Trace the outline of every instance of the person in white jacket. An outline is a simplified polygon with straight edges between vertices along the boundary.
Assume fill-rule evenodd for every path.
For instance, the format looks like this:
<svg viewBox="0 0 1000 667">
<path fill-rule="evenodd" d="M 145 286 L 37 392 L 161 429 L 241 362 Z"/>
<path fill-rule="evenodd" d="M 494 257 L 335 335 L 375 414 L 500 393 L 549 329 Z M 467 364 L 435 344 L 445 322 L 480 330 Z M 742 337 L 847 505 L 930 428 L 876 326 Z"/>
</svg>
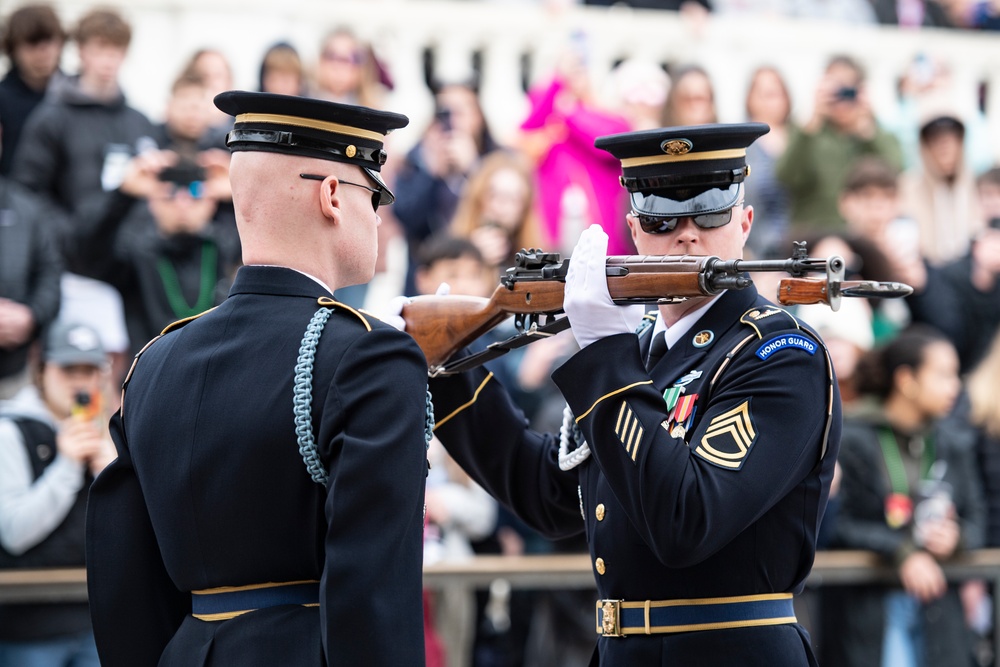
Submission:
<svg viewBox="0 0 1000 667">
<path fill-rule="evenodd" d="M 84 563 L 84 513 L 89 482 L 116 456 L 108 431 L 102 396 L 111 368 L 96 332 L 86 325 L 58 322 L 47 333 L 36 383 L 27 385 L 10 400 L 0 402 L 0 568 L 82 567 Z M 34 665 L 98 665 L 86 602 L 0 605 L 0 667 Z"/>
</svg>

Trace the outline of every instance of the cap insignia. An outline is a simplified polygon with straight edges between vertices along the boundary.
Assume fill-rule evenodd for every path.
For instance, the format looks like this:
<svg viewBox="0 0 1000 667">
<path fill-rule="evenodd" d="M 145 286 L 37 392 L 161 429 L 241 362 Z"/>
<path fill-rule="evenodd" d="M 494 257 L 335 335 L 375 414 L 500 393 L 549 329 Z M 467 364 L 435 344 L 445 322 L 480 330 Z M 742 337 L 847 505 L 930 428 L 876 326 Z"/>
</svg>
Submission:
<svg viewBox="0 0 1000 667">
<path fill-rule="evenodd" d="M 692 142 L 687 139 L 669 139 L 661 142 L 661 148 L 667 155 L 682 155 L 686 154 L 692 150 L 693 146 Z"/>
</svg>

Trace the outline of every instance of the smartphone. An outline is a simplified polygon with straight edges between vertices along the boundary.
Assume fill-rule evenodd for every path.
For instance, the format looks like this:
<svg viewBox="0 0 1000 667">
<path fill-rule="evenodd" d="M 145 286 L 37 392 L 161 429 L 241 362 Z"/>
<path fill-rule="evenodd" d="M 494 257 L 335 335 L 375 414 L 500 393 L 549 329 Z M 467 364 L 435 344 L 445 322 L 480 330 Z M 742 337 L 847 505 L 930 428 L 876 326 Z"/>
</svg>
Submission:
<svg viewBox="0 0 1000 667">
<path fill-rule="evenodd" d="M 446 107 L 438 107 L 435 112 L 435 120 L 444 131 L 449 133 L 452 129 L 452 113 L 450 108 Z"/>
<path fill-rule="evenodd" d="M 858 93 L 858 88 L 845 86 L 837 89 L 834 94 L 834 99 L 838 101 L 851 102 L 856 100 Z"/>
<path fill-rule="evenodd" d="M 179 185 L 188 185 L 192 183 L 204 181 L 206 176 L 204 168 L 192 162 L 181 162 L 176 165 L 165 168 L 159 172 L 158 177 L 160 181 L 167 182 Z"/>
</svg>

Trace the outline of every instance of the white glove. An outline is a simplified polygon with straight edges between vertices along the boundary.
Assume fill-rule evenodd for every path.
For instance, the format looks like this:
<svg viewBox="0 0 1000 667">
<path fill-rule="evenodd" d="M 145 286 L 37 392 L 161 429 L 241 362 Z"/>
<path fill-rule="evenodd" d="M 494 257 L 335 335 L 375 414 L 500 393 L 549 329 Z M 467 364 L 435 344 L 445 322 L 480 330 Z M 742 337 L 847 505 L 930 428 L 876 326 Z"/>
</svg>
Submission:
<svg viewBox="0 0 1000 667">
<path fill-rule="evenodd" d="M 403 308 L 411 302 L 411 298 L 404 296 L 395 296 L 387 304 L 376 313 L 377 318 L 401 331 L 405 331 L 405 321 L 401 315 Z M 445 296 L 450 294 L 450 286 L 447 282 L 442 282 L 435 292 L 435 296 Z"/>
<path fill-rule="evenodd" d="M 572 254 L 566 278 L 563 307 L 570 320 L 572 331 L 581 349 L 601 338 L 622 333 L 631 333 L 636 330 L 645 312 L 644 305 L 617 306 L 611 299 L 607 284 L 606 264 L 608 237 L 599 225 L 594 224 L 582 233 Z"/>
</svg>

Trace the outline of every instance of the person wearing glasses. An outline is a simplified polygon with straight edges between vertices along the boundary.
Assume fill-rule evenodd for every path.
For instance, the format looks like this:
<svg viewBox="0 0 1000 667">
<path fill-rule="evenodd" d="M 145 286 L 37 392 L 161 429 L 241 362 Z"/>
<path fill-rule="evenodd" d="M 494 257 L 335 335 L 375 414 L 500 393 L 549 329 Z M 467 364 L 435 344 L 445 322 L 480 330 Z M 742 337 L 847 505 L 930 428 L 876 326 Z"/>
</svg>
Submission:
<svg viewBox="0 0 1000 667">
<path fill-rule="evenodd" d="M 370 280 L 376 263 L 378 211 L 395 199 L 380 178 L 385 134 L 408 123 L 406 116 L 367 108 L 275 94 L 228 91 L 215 97 L 217 107 L 236 118 L 226 141 L 232 152 L 230 178 L 244 261 L 226 300 L 208 313 L 172 324 L 136 357 L 122 392 L 122 407 L 110 425 L 119 456 L 92 487 L 88 507 L 87 555 L 89 596 L 98 651 L 104 667 L 134 666 L 423 665 L 422 538 L 428 433 L 427 362 L 414 341 L 392 327 L 334 300 L 334 289 Z"/>
<path fill-rule="evenodd" d="M 828 355 L 819 335 L 750 288 L 663 305 L 645 315 L 643 306 L 617 306 L 610 298 L 604 269 L 608 237 L 598 226 L 584 231 L 573 252 L 565 286 L 564 307 L 580 349 L 551 376 L 569 404 L 561 435 L 532 432 L 493 377 L 482 369 L 430 380 L 436 419 L 435 435 L 475 480 L 531 526 L 552 538 L 586 532 L 597 588 L 595 602 L 597 646 L 592 664 L 608 667 L 643 665 L 816 665 L 807 630 L 797 623 L 793 602 L 812 566 L 817 529 L 826 505 L 840 438 L 840 400 Z M 769 129 L 764 123 L 654 129 L 597 138 L 595 145 L 619 158 L 632 209 L 625 221 L 640 255 L 713 255 L 725 259 L 740 259 L 754 220 L 753 208 L 745 205 L 746 147 Z"/>
</svg>

